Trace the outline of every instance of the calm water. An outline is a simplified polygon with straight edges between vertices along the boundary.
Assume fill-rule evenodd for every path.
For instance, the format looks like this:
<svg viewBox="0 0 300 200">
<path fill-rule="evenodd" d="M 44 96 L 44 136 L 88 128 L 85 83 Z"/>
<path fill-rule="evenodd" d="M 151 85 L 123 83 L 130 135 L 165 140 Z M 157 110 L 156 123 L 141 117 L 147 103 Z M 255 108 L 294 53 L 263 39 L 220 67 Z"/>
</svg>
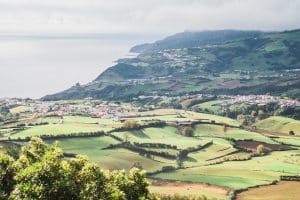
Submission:
<svg viewBox="0 0 300 200">
<path fill-rule="evenodd" d="M 84 84 L 96 78 L 99 74 L 112 65 L 116 59 L 127 56 L 129 49 L 134 45 L 153 40 L 151 39 L 146 40 L 127 38 L 112 39 L 102 38 L 85 39 L 79 38 L 58 38 L 54 39 L 36 38 L 8 38 L 0 37 L 0 97 L 25 97 L 38 98 L 44 95 L 54 93 L 68 88 L 78 82 Z"/>
</svg>

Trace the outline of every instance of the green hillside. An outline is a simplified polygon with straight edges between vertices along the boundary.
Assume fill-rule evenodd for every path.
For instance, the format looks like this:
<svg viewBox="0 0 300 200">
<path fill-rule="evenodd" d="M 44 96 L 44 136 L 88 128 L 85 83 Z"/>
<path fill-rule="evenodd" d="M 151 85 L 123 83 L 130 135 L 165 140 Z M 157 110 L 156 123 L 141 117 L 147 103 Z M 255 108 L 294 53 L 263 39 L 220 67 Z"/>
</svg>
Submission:
<svg viewBox="0 0 300 200">
<path fill-rule="evenodd" d="M 282 95 L 296 98 L 300 98 L 300 30 L 277 32 L 268 33 L 248 31 L 212 31 L 195 33 L 189 32 L 174 35 L 153 44 L 148 44 L 134 47 L 132 51 L 141 52 L 136 58 L 124 59 L 120 59 L 116 65 L 108 69 L 92 82 L 86 85 L 78 85 L 60 93 L 49 95 L 43 98 L 44 100 L 77 99 L 89 97 L 106 99 L 123 100 L 128 100 L 141 95 L 164 95 L 173 96 L 187 94 L 203 93 L 210 94 L 262 94 L 269 93 L 273 95 Z"/>
</svg>

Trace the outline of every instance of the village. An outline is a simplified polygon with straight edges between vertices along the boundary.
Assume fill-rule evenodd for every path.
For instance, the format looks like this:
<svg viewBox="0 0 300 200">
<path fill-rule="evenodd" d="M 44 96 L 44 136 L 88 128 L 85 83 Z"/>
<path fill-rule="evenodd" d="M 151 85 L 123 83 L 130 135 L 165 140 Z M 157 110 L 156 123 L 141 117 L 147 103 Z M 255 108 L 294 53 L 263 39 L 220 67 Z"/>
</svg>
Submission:
<svg viewBox="0 0 300 200">
<path fill-rule="evenodd" d="M 83 115 L 95 117 L 106 118 L 120 118 L 126 116 L 126 114 L 139 111 L 139 107 L 132 106 L 131 104 L 124 104 L 126 103 L 118 104 L 115 103 L 89 99 L 78 101 L 65 101 L 53 102 L 41 101 L 29 99 L 6 98 L 0 100 L 0 106 L 15 107 L 23 108 L 21 112 L 37 115 L 35 117 L 56 116 L 79 115 Z"/>
</svg>

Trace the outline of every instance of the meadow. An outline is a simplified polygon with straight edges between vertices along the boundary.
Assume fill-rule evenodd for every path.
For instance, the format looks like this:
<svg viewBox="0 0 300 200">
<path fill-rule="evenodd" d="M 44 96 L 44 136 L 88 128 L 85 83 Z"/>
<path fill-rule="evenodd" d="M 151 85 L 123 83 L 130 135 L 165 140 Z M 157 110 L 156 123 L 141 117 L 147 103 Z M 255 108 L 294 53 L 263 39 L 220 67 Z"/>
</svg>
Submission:
<svg viewBox="0 0 300 200">
<path fill-rule="evenodd" d="M 275 181 L 279 181 L 282 175 L 296 176 L 300 174 L 300 142 L 298 134 L 298 125 L 299 121 L 281 117 L 270 117 L 255 124 L 259 131 L 251 130 L 242 126 L 235 119 L 208 114 L 172 109 L 161 109 L 142 112 L 132 113 L 126 118 L 119 119 L 115 118 L 100 118 L 76 115 L 59 117 L 53 116 L 35 118 L 27 114 L 18 121 L 7 124 L 0 129 L 2 146 L 6 149 L 11 144 L 23 144 L 23 139 L 30 137 L 48 135 L 46 142 L 50 144 L 57 141 L 64 151 L 67 159 L 79 155 L 85 155 L 93 162 L 100 165 L 103 169 L 112 170 L 123 169 L 127 171 L 134 166 L 144 169 L 153 184 L 150 188 L 154 193 L 174 194 L 179 192 L 183 194 L 192 194 L 198 196 L 204 195 L 210 198 L 223 199 L 229 198 L 232 191 L 271 184 Z M 276 147 L 265 152 L 256 152 L 258 144 L 269 145 L 279 145 L 286 144 L 287 148 L 280 151 Z M 238 195 L 238 199 L 251 199 L 253 189 L 249 189 L 249 193 L 245 192 Z M 124 128 L 127 120 L 135 121 L 139 126 L 132 128 Z M 270 125 L 272 124 L 285 134 L 269 135 L 274 128 Z M 103 131 L 103 136 L 93 136 L 88 134 Z M 292 128 L 297 135 L 288 135 L 287 131 Z M 252 148 L 244 146 L 247 142 L 257 145 Z M 165 122 L 161 125 L 148 125 L 154 122 Z M 186 136 L 185 129 L 190 128 L 191 134 Z M 75 137 L 78 132 L 81 137 Z"/>
</svg>

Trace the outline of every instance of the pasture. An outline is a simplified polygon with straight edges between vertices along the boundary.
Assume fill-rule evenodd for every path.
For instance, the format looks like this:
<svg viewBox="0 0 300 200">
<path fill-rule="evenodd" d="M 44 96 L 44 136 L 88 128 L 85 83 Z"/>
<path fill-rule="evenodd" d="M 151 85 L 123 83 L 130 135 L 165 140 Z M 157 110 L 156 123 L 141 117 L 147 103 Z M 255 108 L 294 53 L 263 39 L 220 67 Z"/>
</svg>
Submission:
<svg viewBox="0 0 300 200">
<path fill-rule="evenodd" d="M 296 136 L 300 136 L 300 121 L 284 117 L 277 116 L 273 116 L 258 122 L 255 124 L 257 128 L 258 128 L 270 131 L 282 133 L 286 135 L 288 135 L 290 131 L 292 131 L 294 132 Z"/>
<path fill-rule="evenodd" d="M 286 181 L 280 181 L 280 182 L 274 185 L 263 186 L 256 188 L 250 189 L 247 191 L 238 194 L 237 196 L 237 200 L 263 200 L 267 199 L 278 200 L 286 199 L 291 200 L 298 200 L 300 196 L 300 189 L 296 189 L 300 187 L 300 182 Z"/>
<path fill-rule="evenodd" d="M 173 109 L 160 109 L 129 114 L 126 118 L 100 118 L 85 116 L 75 116 L 67 115 L 62 117 L 58 116 L 38 117 L 28 116 L 21 118 L 16 122 L 6 124 L 0 128 L 1 139 L 7 141 L 8 136 L 12 140 L 34 136 L 51 135 L 55 136 L 82 133 L 83 137 L 61 138 L 57 140 L 64 151 L 67 159 L 76 155 L 86 155 L 93 162 L 99 165 L 104 169 L 114 170 L 121 169 L 128 170 L 134 166 L 138 166 L 148 171 L 148 177 L 156 181 L 150 188 L 154 193 L 174 194 L 180 189 L 180 194 L 191 194 L 197 196 L 204 195 L 211 198 L 225 199 L 229 196 L 229 191 L 267 184 L 278 181 L 281 175 L 300 175 L 300 141 L 298 135 L 299 121 L 280 117 L 271 117 L 256 123 L 257 129 L 249 130 L 239 126 L 239 122 L 233 119 L 214 115 Z M 150 124 L 145 127 L 127 128 L 123 125 L 126 119 L 135 120 L 140 126 L 149 121 L 163 121 L 167 124 L 161 125 Z M 93 132 L 105 131 L 105 136 L 86 137 L 83 135 Z M 263 154 L 257 154 L 257 147 L 261 144 L 269 150 Z M 273 125 L 281 131 L 278 136 L 270 135 L 268 131 L 274 131 Z M 186 135 L 184 131 L 187 127 L 192 129 L 192 135 Z M 296 132 L 295 136 L 287 135 L 290 128 Z M 47 138 L 45 142 L 52 143 L 57 139 Z M 6 144 L 3 149 L 9 148 Z M 156 184 L 160 182 L 165 184 Z"/>
</svg>

